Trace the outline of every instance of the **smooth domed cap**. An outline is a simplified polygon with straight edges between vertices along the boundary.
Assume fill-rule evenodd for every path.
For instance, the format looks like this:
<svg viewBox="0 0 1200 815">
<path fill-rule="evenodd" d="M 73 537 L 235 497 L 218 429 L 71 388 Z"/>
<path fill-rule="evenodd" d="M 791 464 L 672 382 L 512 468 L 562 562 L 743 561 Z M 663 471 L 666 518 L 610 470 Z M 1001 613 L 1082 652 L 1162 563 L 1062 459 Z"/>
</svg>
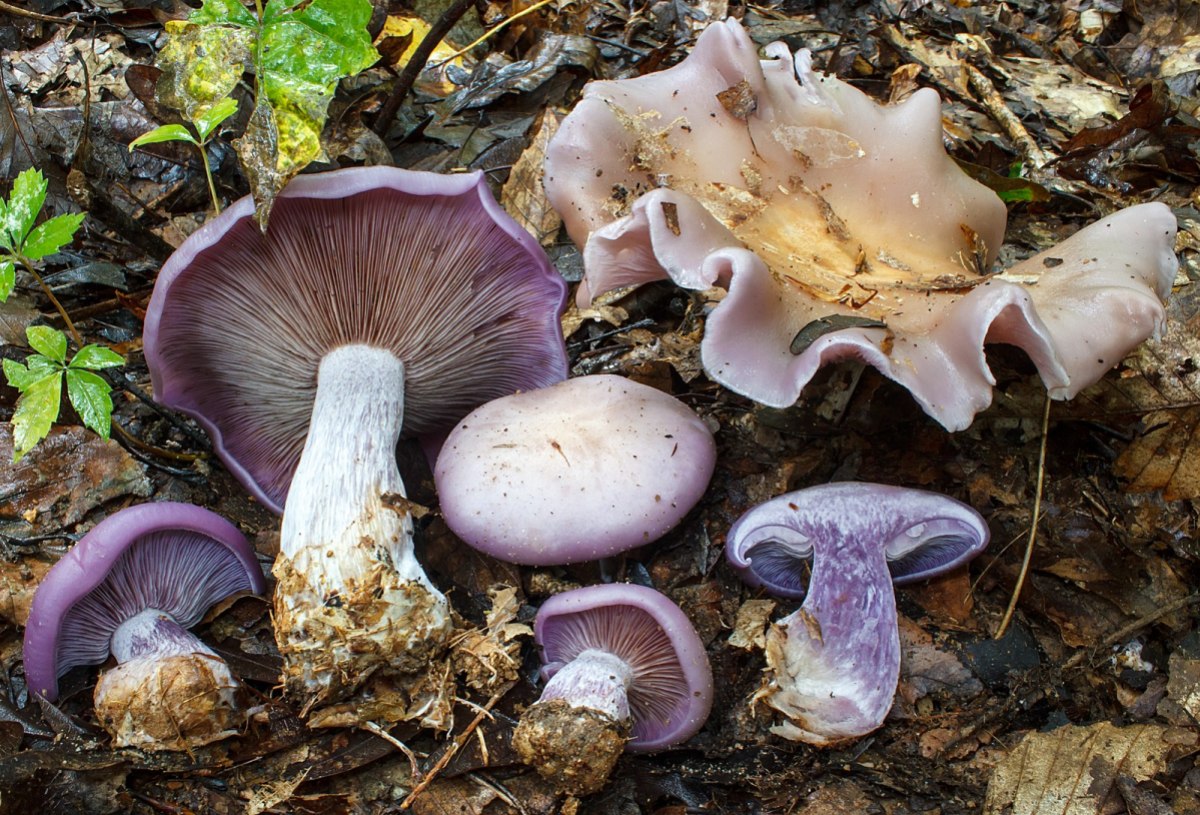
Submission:
<svg viewBox="0 0 1200 815">
<path fill-rule="evenodd" d="M 165 612 L 184 628 L 195 625 L 215 602 L 241 591 L 265 592 L 264 578 L 253 550 L 242 533 L 231 522 L 201 507 L 181 503 L 161 502 L 128 507 L 101 521 L 49 570 L 34 595 L 24 637 L 24 667 L 28 688 L 52 701 L 58 696 L 57 678 L 78 665 L 103 663 L 108 657 L 112 635 L 123 622 L 150 608 Z"/>
<path fill-rule="evenodd" d="M 280 512 L 304 444 L 315 394 L 317 367 L 327 351 L 358 342 L 392 350 L 405 366 L 405 434 L 414 435 L 450 427 L 482 401 L 564 380 L 568 366 L 558 317 L 565 306 L 565 283 L 548 262 L 539 245 L 497 205 L 480 173 L 445 175 L 386 167 L 364 167 L 296 177 L 278 198 L 265 236 L 253 218 L 253 200 L 243 198 L 188 238 L 162 268 L 147 312 L 144 346 L 157 400 L 194 416 L 212 436 L 217 452 L 246 488 L 273 510 Z"/>
<path fill-rule="evenodd" d="M 687 406 L 668 394 L 618 376 L 600 375 L 571 379 L 557 385 L 492 401 L 474 410 L 449 434 L 435 466 L 435 480 L 446 524 L 472 547 L 505 561 L 534 565 L 577 563 L 609 556 L 654 541 L 679 523 L 704 494 L 715 466 L 715 445 L 707 426 Z"/>
<path fill-rule="evenodd" d="M 713 677 L 704 647 L 688 618 L 670 599 L 653 589 L 631 584 L 610 584 L 581 588 L 553 596 L 541 606 L 534 625 L 535 638 L 541 649 L 547 677 L 584 651 L 592 648 L 612 653 L 632 668 L 633 682 L 628 692 L 632 737 L 625 749 L 630 752 L 645 752 L 661 749 L 687 740 L 702 727 L 710 711 L 713 694 Z"/>
<path fill-rule="evenodd" d="M 776 497 L 745 513 L 729 530 L 726 546 L 727 558 L 748 584 L 761 586 L 776 596 L 804 599 L 813 556 L 839 558 L 838 548 L 826 548 L 818 555 L 815 550 L 842 544 L 843 536 L 852 536 L 864 550 L 875 551 L 885 557 L 894 583 L 903 584 L 933 577 L 968 561 L 985 548 L 991 535 L 986 523 L 974 509 L 947 496 L 921 490 L 863 482 L 841 482 L 815 486 Z M 834 570 L 831 575 L 852 575 L 852 570 Z"/>
</svg>

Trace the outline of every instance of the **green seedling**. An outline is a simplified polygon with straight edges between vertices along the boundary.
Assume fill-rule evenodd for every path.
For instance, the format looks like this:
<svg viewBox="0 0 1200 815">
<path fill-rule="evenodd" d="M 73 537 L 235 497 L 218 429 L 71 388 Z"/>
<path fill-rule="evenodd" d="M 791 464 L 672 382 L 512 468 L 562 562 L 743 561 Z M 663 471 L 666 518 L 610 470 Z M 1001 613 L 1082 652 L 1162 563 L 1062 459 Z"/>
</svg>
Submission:
<svg viewBox="0 0 1200 815">
<path fill-rule="evenodd" d="M 193 145 L 199 153 L 205 172 L 215 214 L 219 214 L 221 209 L 211 169 L 207 155 L 206 146 L 218 128 L 224 121 L 237 112 L 238 102 L 231 98 L 225 98 L 199 113 L 191 120 L 197 135 L 193 135 L 185 126 L 176 124 L 163 125 L 148 132 L 133 140 L 129 145 L 130 151 L 145 145 L 175 141 L 182 141 Z"/>
<path fill-rule="evenodd" d="M 35 353 L 29 355 L 24 363 L 3 359 L 3 371 L 8 382 L 20 392 L 13 418 L 14 461 L 18 460 L 47 435 L 61 408 L 62 383 L 65 376 L 69 399 L 85 425 L 107 439 L 111 428 L 111 385 L 93 371 L 124 364 L 124 359 L 112 350 L 98 345 L 83 345 L 67 313 L 37 272 L 40 261 L 71 242 L 85 215 L 81 213 L 62 214 L 36 225 L 49 185 L 39 170 L 29 168 L 17 176 L 8 199 L 0 199 L 0 301 L 6 301 L 14 288 L 16 267 L 20 266 L 36 280 L 59 313 L 81 347 L 68 364 L 66 360 L 67 339 L 64 333 L 48 326 L 30 326 L 25 333 Z"/>
<path fill-rule="evenodd" d="M 21 392 L 13 417 L 13 460 L 17 461 L 47 435 L 60 413 L 63 381 L 66 381 L 68 398 L 84 424 L 105 439 L 110 436 L 112 408 L 111 385 L 94 371 L 124 365 L 124 358 L 107 347 L 91 344 L 84 346 L 67 362 L 67 337 L 62 331 L 45 326 L 29 326 L 26 331 L 29 344 L 37 353 L 30 354 L 24 364 L 8 359 L 3 359 L 3 370 L 8 383 Z"/>
<path fill-rule="evenodd" d="M 15 286 L 15 270 L 18 265 L 36 275 L 33 264 L 54 253 L 71 242 L 84 217 L 85 213 L 69 213 L 57 216 L 35 226 L 36 220 L 44 204 L 49 184 L 38 169 L 28 169 L 17 175 L 8 199 L 0 199 L 0 301 L 6 301 Z"/>
<path fill-rule="evenodd" d="M 157 90 L 159 102 L 178 110 L 193 122 L 231 94 L 247 69 L 255 75 L 254 104 L 244 135 L 233 143 L 256 202 L 256 215 L 262 224 L 276 195 L 291 178 L 322 154 L 320 139 L 329 104 L 340 80 L 370 67 L 379 58 L 367 29 L 373 11 L 370 0 L 273 0 L 257 0 L 253 11 L 237 0 L 206 0 L 186 21 L 170 21 L 165 26 L 168 38 L 156 62 L 163 72 Z"/>
</svg>

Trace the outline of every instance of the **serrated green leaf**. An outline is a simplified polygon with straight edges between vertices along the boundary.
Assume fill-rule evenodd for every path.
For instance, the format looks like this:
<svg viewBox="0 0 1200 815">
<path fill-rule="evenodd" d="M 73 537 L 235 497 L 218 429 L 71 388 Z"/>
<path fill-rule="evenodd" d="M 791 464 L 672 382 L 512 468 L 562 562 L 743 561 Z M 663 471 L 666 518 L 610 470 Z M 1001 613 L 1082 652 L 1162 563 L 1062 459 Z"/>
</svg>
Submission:
<svg viewBox="0 0 1200 815">
<path fill-rule="evenodd" d="M 87 369 L 96 370 L 120 366 L 125 364 L 125 358 L 105 346 L 94 344 L 89 344 L 80 349 L 72 359 L 68 367 L 75 369 Z"/>
<path fill-rule="evenodd" d="M 87 213 L 79 213 L 67 213 L 56 216 L 38 225 L 29 233 L 24 245 L 24 254 L 32 262 L 53 254 L 72 241 Z"/>
<path fill-rule="evenodd" d="M 156 88 L 157 99 L 163 104 L 180 111 L 190 120 L 195 122 L 228 98 L 251 63 L 253 46 L 257 33 L 257 24 L 251 15 L 252 28 L 177 22 L 167 24 L 168 42 L 160 52 L 156 64 L 163 72 Z"/>
<path fill-rule="evenodd" d="M 186 127 L 176 124 L 168 124 L 156 128 L 143 134 L 130 142 L 128 149 L 132 151 L 138 147 L 145 145 L 174 141 L 182 141 L 192 144 L 198 144 L 197 140 Z"/>
<path fill-rule="evenodd" d="M 222 24 L 248 28 L 255 28 L 259 25 L 256 17 L 238 0 L 204 0 L 201 8 L 190 15 L 188 22 L 196 24 Z"/>
<path fill-rule="evenodd" d="M 39 354 L 32 354 L 26 360 L 27 365 L 8 359 L 3 360 L 3 369 L 8 383 L 19 391 L 24 392 L 44 379 L 54 376 L 60 376 L 63 368 L 52 360 Z"/>
<path fill-rule="evenodd" d="M 37 217 L 44 203 L 48 187 L 48 183 L 39 170 L 31 168 L 20 173 L 15 180 L 9 197 L 5 214 L 4 228 L 12 239 L 12 248 L 19 249 L 26 236 L 33 227 Z"/>
<path fill-rule="evenodd" d="M 231 98 L 227 98 L 215 104 L 206 112 L 196 118 L 193 123 L 196 127 L 202 142 L 206 142 L 219 125 L 238 111 L 238 102 Z"/>
<path fill-rule="evenodd" d="M 64 333 L 51 327 L 38 325 L 26 327 L 26 335 L 30 345 L 34 350 L 61 364 L 65 364 L 65 357 L 67 346 L 67 340 Z"/>
<path fill-rule="evenodd" d="M 0 301 L 6 301 L 13 289 L 15 284 L 15 265 L 12 260 L 7 258 L 0 261 Z"/>
<path fill-rule="evenodd" d="M 21 458 L 49 433 L 53 423 L 58 417 L 61 405 L 62 375 L 58 375 L 51 377 L 47 377 L 27 388 L 18 399 L 16 409 L 13 415 L 13 434 L 14 462 Z"/>
<path fill-rule="evenodd" d="M 103 378 L 92 372 L 75 368 L 68 368 L 66 374 L 68 397 L 84 424 L 105 439 L 109 438 L 113 405 L 110 394 L 111 386 Z"/>
</svg>

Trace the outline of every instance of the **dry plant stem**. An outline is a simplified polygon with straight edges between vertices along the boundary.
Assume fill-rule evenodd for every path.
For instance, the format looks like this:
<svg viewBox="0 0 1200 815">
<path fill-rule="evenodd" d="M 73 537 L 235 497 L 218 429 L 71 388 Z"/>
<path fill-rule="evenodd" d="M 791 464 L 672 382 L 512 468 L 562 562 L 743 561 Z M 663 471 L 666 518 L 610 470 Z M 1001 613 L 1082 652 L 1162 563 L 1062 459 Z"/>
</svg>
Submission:
<svg viewBox="0 0 1200 815">
<path fill-rule="evenodd" d="M 983 73 L 965 61 L 963 65 L 971 88 L 977 94 L 988 113 L 1005 131 L 1029 163 L 1039 170 L 1047 164 L 1051 159 L 1038 145 L 1017 117 L 1008 107 L 992 82 Z"/>
<path fill-rule="evenodd" d="M 993 639 L 1002 639 L 1010 623 L 1027 576 L 1036 539 L 1044 482 L 1048 429 L 1051 401 L 1048 393 L 1045 398 L 1034 504 L 1032 515 L 1030 532 L 1020 572 L 1006 611 Z"/>
<path fill-rule="evenodd" d="M 512 688 L 515 682 L 508 682 L 489 698 L 487 702 L 463 731 L 456 737 L 452 745 L 442 753 L 435 764 L 413 789 L 400 805 L 400 809 L 409 809 L 418 797 L 439 775 L 470 737 L 485 718 L 490 717 L 490 713 L 495 704 Z"/>
<path fill-rule="evenodd" d="M 453 53 L 445 59 L 438 63 L 439 66 L 447 63 L 454 59 L 467 53 L 490 38 L 510 24 L 523 17 L 548 5 L 556 0 L 539 0 L 531 6 L 509 17 L 487 31 L 475 41 Z"/>
<path fill-rule="evenodd" d="M 374 132 L 381 137 L 385 136 L 396 114 L 420 72 L 425 66 L 434 49 L 473 4 L 476 0 L 454 0 L 431 27 L 429 33 L 423 38 L 397 78 L 391 93 L 377 116 L 374 126 Z"/>
<path fill-rule="evenodd" d="M 72 20 L 42 14 L 21 8 L 0 0 L 0 12 L 6 13 L 39 21 L 60 24 L 70 24 Z"/>
<path fill-rule="evenodd" d="M 1088 655 L 1098 650 L 1106 649 L 1118 644 L 1139 630 L 1167 616 L 1192 605 L 1200 603 L 1200 593 L 1194 593 L 1166 605 L 1118 629 L 1109 635 L 1095 647 L 1079 651 L 1063 664 L 1063 671 L 1069 670 L 1081 664 Z"/>
</svg>

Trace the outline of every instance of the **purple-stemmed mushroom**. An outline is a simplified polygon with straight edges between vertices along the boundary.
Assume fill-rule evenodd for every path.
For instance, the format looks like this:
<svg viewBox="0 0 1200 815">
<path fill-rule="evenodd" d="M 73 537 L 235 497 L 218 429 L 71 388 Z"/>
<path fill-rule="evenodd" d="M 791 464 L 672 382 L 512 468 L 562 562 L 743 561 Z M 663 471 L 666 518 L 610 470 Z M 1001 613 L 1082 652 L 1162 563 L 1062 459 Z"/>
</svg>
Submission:
<svg viewBox="0 0 1200 815">
<path fill-rule="evenodd" d="M 512 740 L 523 762 L 531 766 L 565 792 L 585 795 L 603 786 L 621 752 L 653 752 L 686 741 L 702 727 L 711 709 L 713 690 L 712 672 L 702 643 L 686 616 L 670 599 L 653 589 L 631 584 L 608 584 L 577 589 L 553 596 L 540 607 L 535 623 L 535 638 L 540 647 L 547 682 L 539 700 L 523 714 Z"/>
<path fill-rule="evenodd" d="M 571 379 L 547 388 L 514 395 L 483 404 L 461 421 L 446 440 L 434 469 L 437 488 L 446 524 L 468 544 L 501 560 L 530 565 L 564 564 L 599 559 L 654 541 L 678 524 L 703 495 L 715 466 L 715 444 L 706 424 L 685 405 L 668 394 L 618 376 L 598 375 Z"/>
<path fill-rule="evenodd" d="M 111 652 L 119 665 L 101 675 L 93 693 L 97 716 L 119 746 L 183 750 L 233 735 L 244 718 L 239 699 L 242 689 L 224 661 L 189 631 L 216 602 L 240 592 L 262 593 L 265 589 L 262 571 L 247 540 L 234 525 L 208 510 L 188 504 L 161 502 L 125 508 L 100 522 L 48 571 L 33 599 L 24 638 L 24 670 L 29 689 L 51 701 L 58 699 L 58 678 L 75 666 L 104 663 Z"/>
<path fill-rule="evenodd" d="M 772 731 L 787 738 L 817 745 L 832 745 L 867 734 L 881 725 L 892 704 L 899 676 L 900 654 L 896 604 L 892 584 L 931 578 L 961 564 L 978 554 L 990 540 L 988 526 L 975 510 L 949 497 L 925 491 L 868 483 L 830 483 L 782 495 L 748 511 L 728 531 L 726 556 L 747 582 L 784 597 L 805 599 L 800 608 L 769 629 L 766 648 L 767 680 L 759 696 L 787 719 Z"/>
<path fill-rule="evenodd" d="M 728 289 L 707 319 L 700 355 L 707 375 L 726 387 L 771 407 L 790 407 L 822 364 L 855 357 L 908 389 L 926 412 L 950 430 L 964 429 L 991 400 L 994 382 L 983 343 L 1013 344 L 1027 351 L 1054 399 L 1070 399 L 1113 367 L 1137 344 L 1164 327 L 1164 303 L 1179 265 L 1173 252 L 1176 218 L 1164 203 L 1147 203 L 1121 210 L 1081 230 L 1067 240 L 1001 273 L 992 273 L 1005 231 L 1006 207 L 992 191 L 968 177 L 943 149 L 941 108 L 936 91 L 921 89 L 897 105 L 881 105 L 848 83 L 815 72 L 809 51 L 794 53 L 781 41 L 760 49 L 735 19 L 711 23 L 682 62 L 665 70 L 631 78 L 590 83 L 547 147 L 545 190 L 584 256 L 585 276 L 578 293 L 581 303 L 614 288 L 667 278 L 690 290 Z"/>
<path fill-rule="evenodd" d="M 276 563 L 275 622 L 288 690 L 305 698 L 305 709 L 346 697 L 377 671 L 397 675 L 394 685 L 404 691 L 403 676 L 422 677 L 444 645 L 452 625 L 447 600 L 431 583 L 413 554 L 412 523 L 394 453 L 399 436 L 445 431 L 480 402 L 565 379 L 567 367 L 559 320 L 566 289 L 538 246 L 494 201 L 481 174 L 444 175 L 373 166 L 299 177 L 278 198 L 265 236 L 253 220 L 253 201 L 243 198 L 188 239 L 163 267 L 148 309 L 145 330 L 146 355 L 158 400 L 193 415 L 208 430 L 223 461 L 252 493 L 284 516 Z"/>
</svg>

